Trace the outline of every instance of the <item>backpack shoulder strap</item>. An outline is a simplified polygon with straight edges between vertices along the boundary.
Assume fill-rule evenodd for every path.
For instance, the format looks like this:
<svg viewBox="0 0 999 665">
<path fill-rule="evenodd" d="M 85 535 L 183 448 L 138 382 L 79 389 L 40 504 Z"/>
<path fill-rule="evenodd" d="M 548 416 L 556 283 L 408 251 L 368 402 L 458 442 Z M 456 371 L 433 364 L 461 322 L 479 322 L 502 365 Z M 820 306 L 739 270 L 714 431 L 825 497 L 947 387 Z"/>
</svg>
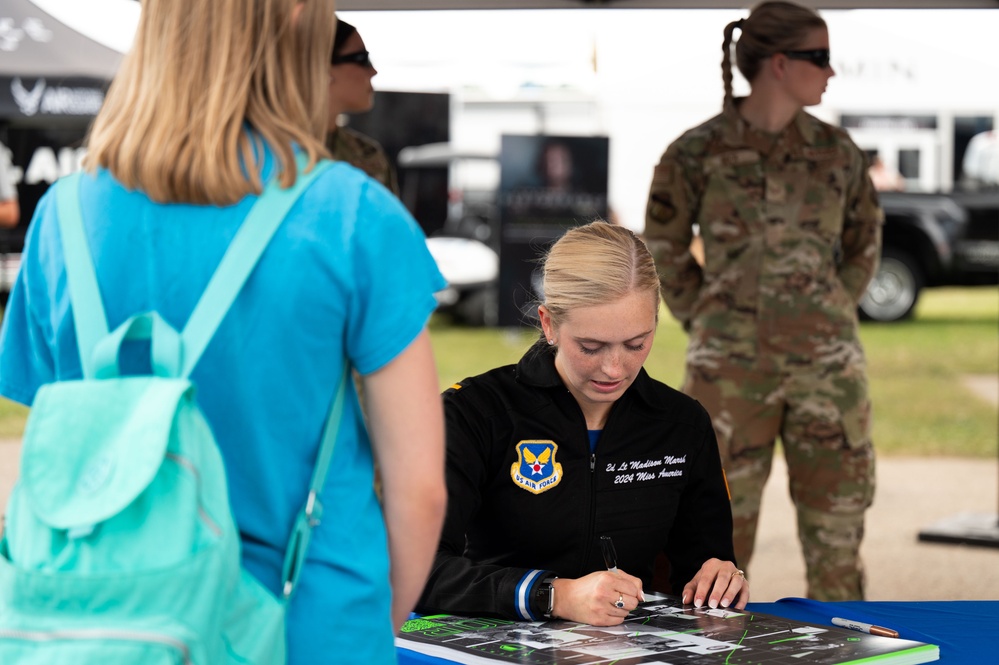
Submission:
<svg viewBox="0 0 999 665">
<path fill-rule="evenodd" d="M 342 421 L 346 393 L 351 374 L 349 363 L 345 362 L 335 395 L 326 418 L 323 433 L 314 467 L 306 502 L 297 515 L 287 547 L 282 570 L 282 597 L 286 601 L 290 598 L 303 571 L 313 528 L 319 524 L 322 518 L 323 510 L 321 495 L 339 434 Z"/>
<path fill-rule="evenodd" d="M 108 335 L 108 324 L 80 211 L 80 183 L 83 173 L 76 172 L 61 179 L 56 191 L 57 214 L 67 275 L 67 280 L 83 374 L 87 378 L 93 378 L 95 373 L 93 351 L 97 344 Z"/>
<path fill-rule="evenodd" d="M 333 163 L 327 160 L 321 161 L 308 173 L 303 173 L 305 160 L 304 155 L 298 160 L 300 169 L 295 184 L 284 190 L 274 178 L 270 181 L 240 227 L 181 333 L 183 342 L 182 378 L 189 376 L 270 240 L 292 206 L 318 175 Z"/>
<path fill-rule="evenodd" d="M 241 225 L 193 312 L 182 334 L 184 355 L 180 376 L 189 376 L 267 245 L 289 210 L 318 175 L 332 164 L 326 160 L 317 163 L 309 173 L 302 173 L 307 158 L 302 154 L 298 160 L 300 170 L 294 186 L 283 190 L 275 179 L 271 180 Z M 58 218 L 67 272 L 67 279 L 83 374 L 87 379 L 95 376 L 93 349 L 110 333 L 80 209 L 80 183 L 83 173 L 78 172 L 63 178 L 56 191 Z"/>
<path fill-rule="evenodd" d="M 301 155 L 298 161 L 300 169 L 295 185 L 283 190 L 276 181 L 269 182 L 236 233 L 183 331 L 183 356 L 180 377 L 189 376 L 272 237 L 293 205 L 319 174 L 333 163 L 327 160 L 320 161 L 309 173 L 302 173 L 306 159 Z M 107 321 L 80 212 L 79 193 L 81 172 L 67 177 L 57 191 L 57 202 L 71 298 L 84 375 L 93 378 L 93 348 L 108 335 Z M 302 571 L 312 530 L 321 518 L 322 506 L 319 496 L 323 488 L 339 432 L 350 373 L 350 364 L 345 362 L 335 395 L 327 416 L 310 484 L 307 502 L 296 519 L 283 566 L 283 597 L 289 598 Z"/>
</svg>

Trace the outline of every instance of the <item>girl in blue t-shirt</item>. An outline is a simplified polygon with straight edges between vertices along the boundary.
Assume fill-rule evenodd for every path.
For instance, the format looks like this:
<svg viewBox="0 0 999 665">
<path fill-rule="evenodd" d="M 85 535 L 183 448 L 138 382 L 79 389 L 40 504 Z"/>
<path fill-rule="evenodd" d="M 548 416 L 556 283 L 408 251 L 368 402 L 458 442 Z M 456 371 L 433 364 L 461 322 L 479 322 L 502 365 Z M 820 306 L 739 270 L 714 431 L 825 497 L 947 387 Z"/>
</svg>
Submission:
<svg viewBox="0 0 999 665">
<path fill-rule="evenodd" d="M 393 636 L 419 596 L 436 547 L 445 503 L 442 418 L 438 383 L 426 323 L 436 304 L 433 293 L 445 286 L 416 223 L 385 188 L 345 163 L 326 170 L 291 209 L 192 374 L 200 404 L 214 432 L 225 461 L 234 513 L 242 536 L 244 566 L 276 594 L 291 524 L 307 491 L 327 411 L 346 362 L 361 376 L 368 428 L 352 381 L 322 501 L 325 510 L 308 549 L 308 559 L 289 609 L 287 634 L 290 663 L 352 662 L 394 663 Z M 124 60 L 91 131 L 80 198 L 83 220 L 111 330 L 133 313 L 156 310 L 177 330 L 183 327 L 237 229 L 269 178 L 290 186 L 298 174 L 296 155 L 306 155 L 309 167 L 328 154 L 324 147 L 328 62 L 335 20 L 332 1 L 233 0 L 225 3 L 173 0 L 144 3 L 133 47 Z M 22 266 L 5 312 L 0 349 L 0 395 L 30 406 L 41 384 L 82 376 L 53 193 L 40 200 L 28 232 Z M 380 471 L 382 497 L 376 496 L 373 480 L 375 459 Z M 138 369 L 137 358 L 123 357 L 123 372 Z"/>
</svg>

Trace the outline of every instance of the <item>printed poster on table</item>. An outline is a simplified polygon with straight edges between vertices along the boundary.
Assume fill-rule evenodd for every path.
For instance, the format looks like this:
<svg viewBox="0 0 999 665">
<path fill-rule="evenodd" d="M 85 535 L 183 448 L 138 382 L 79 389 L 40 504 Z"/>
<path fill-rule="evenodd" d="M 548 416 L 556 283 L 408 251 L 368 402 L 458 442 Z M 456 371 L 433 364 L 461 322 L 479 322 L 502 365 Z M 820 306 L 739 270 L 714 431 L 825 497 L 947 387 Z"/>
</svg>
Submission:
<svg viewBox="0 0 999 665">
<path fill-rule="evenodd" d="M 913 641 L 881 637 L 825 625 L 813 625 L 770 615 L 740 611 L 683 606 L 675 596 L 644 602 L 618 627 L 597 627 L 565 621 L 529 622 L 441 615 L 425 616 L 405 623 L 396 646 L 457 663 L 488 665 L 515 663 L 526 665 L 555 665 L 565 663 L 576 665 L 612 664 L 617 665 L 778 665 L 875 663 L 879 665 L 913 665 L 939 660 L 938 646 Z"/>
</svg>

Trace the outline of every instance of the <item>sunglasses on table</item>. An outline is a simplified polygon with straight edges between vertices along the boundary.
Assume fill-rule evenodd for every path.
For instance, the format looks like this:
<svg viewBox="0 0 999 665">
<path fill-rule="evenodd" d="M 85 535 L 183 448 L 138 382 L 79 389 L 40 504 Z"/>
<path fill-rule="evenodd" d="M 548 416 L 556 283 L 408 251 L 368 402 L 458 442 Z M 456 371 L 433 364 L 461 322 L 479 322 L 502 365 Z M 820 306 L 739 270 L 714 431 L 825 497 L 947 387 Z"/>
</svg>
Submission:
<svg viewBox="0 0 999 665">
<path fill-rule="evenodd" d="M 783 51 L 784 55 L 791 59 L 807 61 L 819 68 L 823 69 L 829 67 L 830 63 L 830 49 L 815 49 L 813 50 L 797 50 Z"/>
<path fill-rule="evenodd" d="M 370 57 L 370 52 L 366 50 L 363 50 L 350 53 L 337 55 L 332 56 L 331 61 L 332 65 L 347 64 L 355 64 L 364 67 L 373 67 Z"/>
</svg>

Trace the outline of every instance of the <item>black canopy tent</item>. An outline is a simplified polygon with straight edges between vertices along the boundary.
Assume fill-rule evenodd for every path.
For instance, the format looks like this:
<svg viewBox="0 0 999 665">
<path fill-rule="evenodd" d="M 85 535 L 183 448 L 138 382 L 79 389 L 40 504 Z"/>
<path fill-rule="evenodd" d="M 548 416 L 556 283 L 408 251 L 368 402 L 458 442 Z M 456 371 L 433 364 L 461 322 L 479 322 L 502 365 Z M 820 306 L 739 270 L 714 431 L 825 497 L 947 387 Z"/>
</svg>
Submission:
<svg viewBox="0 0 999 665">
<path fill-rule="evenodd" d="M 0 7 L 0 141 L 10 149 L 12 164 L 22 170 L 18 190 L 21 207 L 21 219 L 17 228 L 0 230 L 0 250 L 9 266 L 9 255 L 18 253 L 23 245 L 24 234 L 38 200 L 55 178 L 73 168 L 88 127 L 103 102 L 107 87 L 121 61 L 121 53 L 80 33 L 27 0 L 5 0 Z M 9 271 L 0 270 L 0 293 L 8 286 Z"/>
<path fill-rule="evenodd" d="M 122 54 L 80 33 L 47 13 L 28 0 L 5 0 L 0 10 L 0 119 L 7 123 L 34 120 L 44 123 L 48 119 L 92 118 L 102 103 L 107 85 L 119 66 Z"/>
</svg>

